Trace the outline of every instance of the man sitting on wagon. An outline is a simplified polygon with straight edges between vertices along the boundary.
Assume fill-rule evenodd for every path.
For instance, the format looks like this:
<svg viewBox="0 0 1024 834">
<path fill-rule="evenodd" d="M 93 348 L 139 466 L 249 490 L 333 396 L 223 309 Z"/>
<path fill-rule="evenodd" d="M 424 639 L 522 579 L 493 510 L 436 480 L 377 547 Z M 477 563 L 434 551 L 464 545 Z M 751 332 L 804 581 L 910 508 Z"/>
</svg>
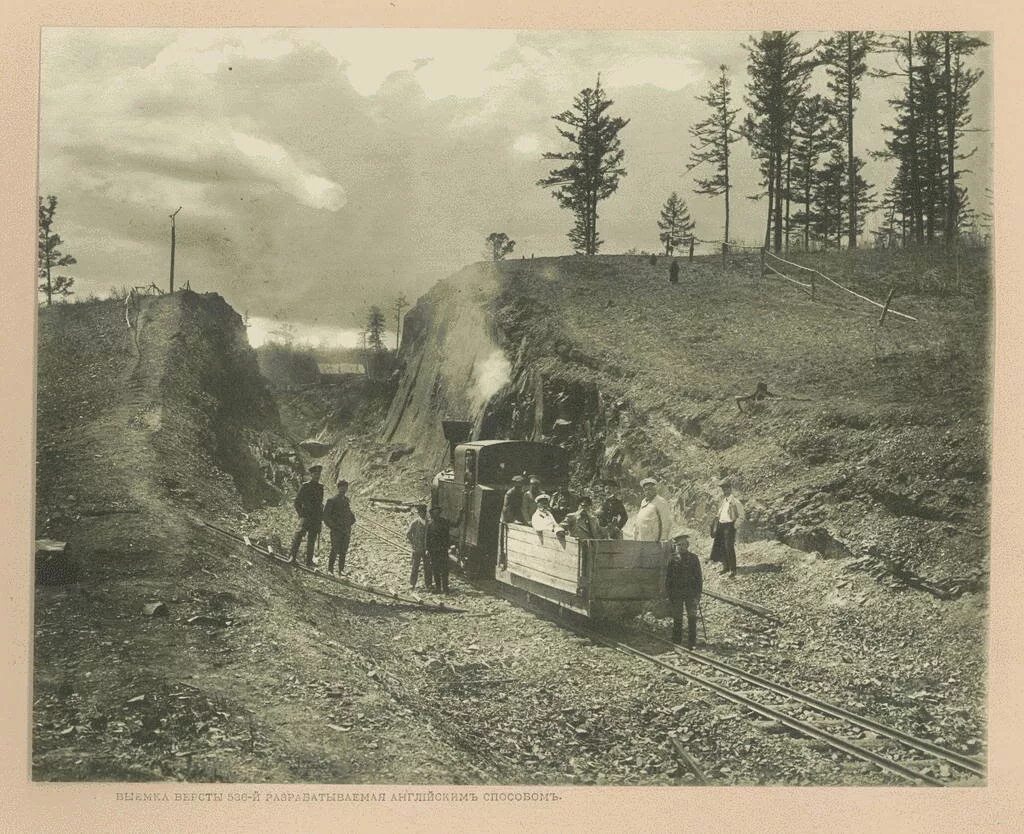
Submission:
<svg viewBox="0 0 1024 834">
<path fill-rule="evenodd" d="M 558 535 L 564 535 L 566 530 L 556 521 L 550 509 L 550 496 L 544 493 L 540 493 L 535 499 L 537 506 L 531 520 L 531 524 L 534 529 L 540 532 L 549 532 Z"/>
<path fill-rule="evenodd" d="M 569 513 L 563 521 L 568 533 L 578 539 L 605 539 L 609 538 L 608 532 L 601 525 L 592 511 L 592 500 L 589 496 L 585 495 L 579 498 L 579 507 L 576 512 Z"/>
<path fill-rule="evenodd" d="M 634 522 L 634 539 L 640 541 L 667 541 L 669 536 L 672 522 L 672 515 L 671 508 L 667 500 L 657 493 L 657 481 L 653 478 L 648 477 L 641 480 L 640 484 L 644 492 L 644 496 Z"/>
</svg>

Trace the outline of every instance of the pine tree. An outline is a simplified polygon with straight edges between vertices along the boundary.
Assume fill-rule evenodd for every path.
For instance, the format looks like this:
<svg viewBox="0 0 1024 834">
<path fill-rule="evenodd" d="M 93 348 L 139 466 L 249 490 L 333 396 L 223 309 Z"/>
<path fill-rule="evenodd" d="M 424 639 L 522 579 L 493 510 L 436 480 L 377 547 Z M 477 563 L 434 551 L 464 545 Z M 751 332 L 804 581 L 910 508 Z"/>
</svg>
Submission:
<svg viewBox="0 0 1024 834">
<path fill-rule="evenodd" d="M 856 215 L 860 201 L 855 193 L 857 188 L 853 134 L 854 126 L 855 102 L 860 98 L 860 82 L 868 70 L 867 57 L 879 44 L 876 34 L 870 31 L 858 32 L 845 31 L 836 33 L 819 44 L 818 60 L 824 67 L 829 78 L 828 85 L 834 96 L 833 101 L 837 122 L 845 138 L 845 155 L 848 167 L 846 177 L 847 197 L 846 202 L 848 214 L 847 220 L 848 244 L 850 249 L 856 248 L 858 231 L 862 226 Z"/>
<path fill-rule="evenodd" d="M 64 243 L 61 237 L 53 230 L 55 214 L 58 202 L 57 197 L 49 194 L 45 202 L 41 196 L 38 201 L 38 278 L 42 281 L 38 290 L 45 294 L 47 306 L 52 305 L 53 296 L 65 297 L 72 294 L 73 277 L 53 274 L 53 270 L 77 264 L 76 258 L 69 254 L 65 254 L 60 250 Z"/>
<path fill-rule="evenodd" d="M 513 251 L 516 244 L 516 241 L 510 239 L 506 233 L 493 232 L 486 237 L 487 247 L 486 252 L 493 261 L 497 261 L 502 260 Z"/>
<path fill-rule="evenodd" d="M 794 216 L 793 222 L 803 227 L 803 247 L 805 251 L 809 249 L 811 228 L 815 223 L 815 217 L 811 209 L 812 197 L 814 193 L 819 160 L 826 151 L 833 127 L 828 104 L 821 95 L 805 97 L 798 106 L 793 125 L 793 168 L 790 180 L 790 189 L 802 207 Z"/>
<path fill-rule="evenodd" d="M 671 256 L 676 248 L 682 246 L 692 235 L 695 228 L 695 223 L 690 216 L 685 201 L 681 200 L 675 191 L 668 198 L 662 208 L 660 218 L 657 224 L 661 231 L 659 238 L 665 247 L 665 254 Z"/>
<path fill-rule="evenodd" d="M 713 196 L 724 195 L 724 240 L 728 243 L 730 232 L 730 207 L 729 192 L 731 188 L 729 162 L 729 146 L 740 139 L 741 134 L 734 126 L 739 109 L 731 107 L 731 86 L 727 66 L 720 65 L 720 76 L 709 84 L 708 92 L 697 99 L 707 104 L 711 111 L 707 118 L 690 128 L 690 132 L 696 141 L 691 147 L 691 160 L 687 170 L 692 170 L 705 163 L 710 164 L 711 172 L 707 177 L 695 180 L 695 193 Z"/>
<path fill-rule="evenodd" d="M 812 50 L 799 47 L 796 32 L 772 31 L 763 33 L 757 38 L 751 37 L 745 48 L 749 55 L 747 95 L 745 99 L 751 110 L 744 120 L 743 132 L 750 143 L 753 154 L 759 160 L 768 203 L 765 231 L 765 246 L 772 242 L 776 253 L 782 250 L 783 217 L 782 210 L 783 172 L 795 113 L 805 93 L 813 63 L 807 59 Z"/>
<path fill-rule="evenodd" d="M 608 115 L 607 110 L 614 103 L 604 95 L 599 76 L 594 88 L 586 88 L 576 95 L 572 109 L 551 117 L 561 125 L 557 128 L 560 135 L 571 143 L 574 148 L 564 152 L 547 152 L 542 155 L 544 160 L 560 160 L 568 163 L 565 167 L 551 171 L 547 177 L 538 181 L 539 186 L 553 189 L 553 195 L 563 207 L 572 211 L 575 217 L 574 225 L 568 236 L 577 254 L 596 255 L 602 242 L 597 233 L 598 203 L 614 193 L 626 172 L 622 165 L 625 154 L 618 135 L 630 120 Z"/>
<path fill-rule="evenodd" d="M 366 336 L 367 348 L 375 352 L 381 352 L 385 350 L 384 339 L 383 339 L 386 326 L 386 318 L 380 307 L 375 305 L 371 307 L 367 321 Z"/>
</svg>

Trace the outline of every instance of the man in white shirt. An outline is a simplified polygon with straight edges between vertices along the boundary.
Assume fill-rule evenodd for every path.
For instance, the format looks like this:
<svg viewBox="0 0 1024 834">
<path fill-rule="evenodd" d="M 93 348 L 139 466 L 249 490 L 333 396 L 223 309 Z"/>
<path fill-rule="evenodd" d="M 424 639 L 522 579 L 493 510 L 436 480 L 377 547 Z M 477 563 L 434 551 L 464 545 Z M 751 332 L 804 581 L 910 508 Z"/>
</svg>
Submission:
<svg viewBox="0 0 1024 834">
<path fill-rule="evenodd" d="M 546 532 L 558 534 L 564 534 L 564 529 L 558 523 L 550 510 L 550 496 L 546 494 L 542 493 L 535 497 L 536 509 L 532 515 L 531 524 L 534 529 L 541 532 Z"/>
<path fill-rule="evenodd" d="M 727 479 L 722 479 L 719 484 L 723 494 L 712 529 L 713 542 L 710 560 L 723 563 L 723 573 L 729 573 L 733 578 L 736 574 L 736 557 L 735 546 L 736 528 L 744 520 L 745 516 L 742 505 L 732 493 L 731 482 Z"/>
<path fill-rule="evenodd" d="M 668 501 L 657 493 L 657 481 L 649 477 L 643 479 L 640 483 L 644 493 L 633 527 L 634 539 L 641 541 L 669 541 L 672 525 L 672 513 Z"/>
</svg>

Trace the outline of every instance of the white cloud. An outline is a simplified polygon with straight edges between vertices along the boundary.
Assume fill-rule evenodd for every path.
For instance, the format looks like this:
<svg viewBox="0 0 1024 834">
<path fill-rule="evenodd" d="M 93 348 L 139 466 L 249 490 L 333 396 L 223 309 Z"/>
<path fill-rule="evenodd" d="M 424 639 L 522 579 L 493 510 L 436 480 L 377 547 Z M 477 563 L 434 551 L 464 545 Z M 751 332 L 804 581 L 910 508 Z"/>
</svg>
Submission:
<svg viewBox="0 0 1024 834">
<path fill-rule="evenodd" d="M 678 91 L 703 80 L 706 74 L 700 62 L 691 58 L 676 58 L 661 56 L 649 56 L 640 58 L 631 58 L 613 66 L 602 79 L 608 88 L 621 88 L 650 84 L 669 91 Z"/>
<path fill-rule="evenodd" d="M 345 205 L 345 192 L 341 186 L 323 177 L 306 172 L 298 165 L 285 148 L 276 144 L 242 132 L 232 131 L 231 138 L 234 145 L 243 155 L 248 163 L 262 178 L 272 182 L 304 204 L 313 208 L 337 211 Z"/>
<path fill-rule="evenodd" d="M 537 134 L 524 134 L 518 137 L 513 144 L 513 150 L 522 154 L 533 155 L 539 152 L 540 144 L 540 140 Z"/>
<path fill-rule="evenodd" d="M 428 99 L 436 100 L 452 96 L 460 98 L 478 98 L 500 80 L 500 76 L 491 70 L 491 66 L 498 56 L 515 42 L 516 34 L 510 31 L 494 30 L 363 29 L 340 29 L 336 30 L 303 30 L 297 34 L 303 38 L 318 43 L 345 65 L 349 82 L 363 96 L 375 95 L 390 74 L 404 70 L 415 70 L 418 81 Z"/>
</svg>

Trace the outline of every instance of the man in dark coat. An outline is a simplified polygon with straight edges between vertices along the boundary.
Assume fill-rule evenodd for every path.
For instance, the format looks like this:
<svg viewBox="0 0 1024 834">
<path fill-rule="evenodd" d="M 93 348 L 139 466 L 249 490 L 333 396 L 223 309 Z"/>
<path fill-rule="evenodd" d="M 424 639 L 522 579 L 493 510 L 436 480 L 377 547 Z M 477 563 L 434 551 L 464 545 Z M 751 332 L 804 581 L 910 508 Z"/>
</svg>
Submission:
<svg viewBox="0 0 1024 834">
<path fill-rule="evenodd" d="M 699 558 L 689 550 L 689 537 L 687 533 L 680 531 L 673 536 L 672 554 L 667 565 L 666 588 L 672 611 L 673 621 L 672 641 L 677 644 L 682 643 L 682 621 L 685 607 L 688 630 L 687 647 L 692 649 L 696 645 L 698 608 L 702 590 L 702 573 Z"/>
<path fill-rule="evenodd" d="M 292 539 L 291 552 L 291 561 L 295 563 L 302 538 L 306 537 L 306 567 L 313 567 L 316 543 L 320 533 L 323 510 L 323 497 L 324 489 L 320 481 L 322 468 L 319 464 L 309 467 L 310 480 L 300 486 L 294 504 L 299 520 L 299 526 Z"/>
<path fill-rule="evenodd" d="M 569 534 L 580 540 L 595 539 L 603 539 L 608 538 L 607 532 L 599 523 L 592 511 L 592 500 L 588 495 L 580 496 L 578 509 L 574 512 L 567 514 L 563 522 Z"/>
<path fill-rule="evenodd" d="M 679 278 L 679 272 L 680 268 L 677 260 L 673 259 L 670 268 L 670 275 L 669 280 L 671 284 L 678 284 Z"/>
<path fill-rule="evenodd" d="M 598 513 L 598 522 L 609 530 L 610 537 L 616 539 L 622 539 L 622 529 L 628 521 L 628 513 L 623 503 L 614 491 L 604 500 Z"/>
<path fill-rule="evenodd" d="M 432 572 L 436 591 L 448 594 L 449 589 L 449 565 L 448 554 L 450 543 L 450 534 L 448 522 L 442 517 L 440 507 L 431 507 L 429 521 L 427 527 L 426 544 L 432 568 Z"/>
<path fill-rule="evenodd" d="M 341 479 L 337 482 L 337 494 L 328 500 L 324 506 L 323 521 L 330 531 L 331 546 L 329 560 L 328 572 L 332 573 L 337 559 L 339 573 L 345 572 L 345 561 L 351 538 L 351 529 L 356 520 L 346 493 L 349 485 L 347 480 Z"/>
<path fill-rule="evenodd" d="M 512 477 L 512 485 L 505 494 L 501 516 L 501 520 L 506 523 L 513 522 L 523 524 L 529 523 L 524 514 L 524 492 L 523 487 L 525 479 L 521 474 Z"/>
</svg>

